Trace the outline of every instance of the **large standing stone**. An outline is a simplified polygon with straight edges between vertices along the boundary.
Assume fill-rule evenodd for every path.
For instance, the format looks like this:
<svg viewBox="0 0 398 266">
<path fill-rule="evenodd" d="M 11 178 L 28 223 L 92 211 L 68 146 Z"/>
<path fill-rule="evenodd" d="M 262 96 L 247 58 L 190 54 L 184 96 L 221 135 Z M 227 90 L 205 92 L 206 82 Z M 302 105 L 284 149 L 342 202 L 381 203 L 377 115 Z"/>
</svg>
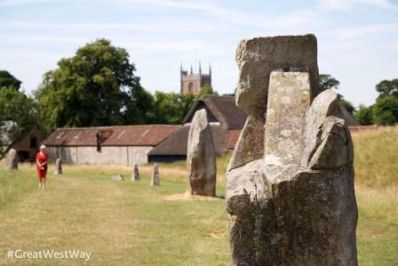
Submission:
<svg viewBox="0 0 398 266">
<path fill-rule="evenodd" d="M 138 164 L 135 163 L 133 169 L 131 176 L 131 180 L 133 181 L 137 181 L 140 180 L 140 176 Z"/>
<path fill-rule="evenodd" d="M 262 132 L 257 125 L 256 130 L 248 130 L 250 123 L 246 123 L 236 148 L 246 152 L 234 152 L 226 178 L 226 190 L 227 210 L 229 214 L 231 255 L 231 265 L 357 265 L 356 241 L 355 234 L 357 219 L 357 209 L 354 190 L 353 149 L 350 134 L 339 111 L 336 93 L 331 90 L 324 91 L 317 96 L 316 40 L 313 35 L 288 37 L 260 38 L 242 42 L 237 57 L 241 70 L 239 86 L 244 85 L 243 92 L 237 94 L 237 101 L 250 115 L 267 118 Z M 256 147 L 247 144 L 263 138 L 264 142 L 262 156 Z M 282 66 L 274 65 L 277 60 L 287 63 Z M 264 71 L 269 69 L 268 76 L 264 75 Z M 271 70 L 278 67 L 278 71 Z"/>
<path fill-rule="evenodd" d="M 191 124 L 188 137 L 187 152 L 188 180 L 190 191 L 192 195 L 196 195 L 215 196 L 216 190 L 216 158 L 214 145 L 210 127 L 207 118 L 207 113 L 205 109 L 196 111 Z"/>
<path fill-rule="evenodd" d="M 57 158 L 56 160 L 55 167 L 55 175 L 62 175 L 63 173 L 62 163 L 62 159 L 61 158 Z"/>
<path fill-rule="evenodd" d="M 151 182 L 151 186 L 159 186 L 160 184 L 159 167 L 159 166 L 156 162 L 153 166 L 152 171 Z"/>
<path fill-rule="evenodd" d="M 19 158 L 17 152 L 14 148 L 11 148 L 8 153 L 7 156 L 6 163 L 7 161 L 7 168 L 11 170 L 17 170 L 18 168 Z"/>
</svg>

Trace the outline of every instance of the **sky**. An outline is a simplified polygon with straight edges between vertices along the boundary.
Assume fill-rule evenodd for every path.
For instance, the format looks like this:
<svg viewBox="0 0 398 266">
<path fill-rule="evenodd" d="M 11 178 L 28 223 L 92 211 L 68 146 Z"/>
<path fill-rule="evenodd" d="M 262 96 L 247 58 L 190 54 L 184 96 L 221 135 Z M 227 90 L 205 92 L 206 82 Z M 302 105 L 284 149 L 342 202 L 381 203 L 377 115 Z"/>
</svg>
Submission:
<svg viewBox="0 0 398 266">
<path fill-rule="evenodd" d="M 360 104 L 371 105 L 377 96 L 375 86 L 380 80 L 398 78 L 398 0 L 295 0 L 290 1 L 246 0 L 242 1 L 222 0 L 79 0 L 0 0 L 0 69 L 5 69 L 22 81 L 22 88 L 28 93 L 32 93 L 39 85 L 44 73 L 57 67 L 57 63 L 61 58 L 73 56 L 77 49 L 100 38 L 109 39 L 113 45 L 126 49 L 137 70 L 135 74 L 141 78 L 141 84 L 149 91 L 179 92 L 180 88 L 179 75 L 180 65 L 187 69 L 192 65 L 196 71 L 200 62 L 205 73 L 211 63 L 213 87 L 219 94 L 233 93 L 237 84 L 238 70 L 235 60 L 235 50 L 240 40 L 262 36 L 315 34 L 318 41 L 318 64 L 320 72 L 330 74 L 341 82 L 338 92 L 356 106 Z"/>
</svg>

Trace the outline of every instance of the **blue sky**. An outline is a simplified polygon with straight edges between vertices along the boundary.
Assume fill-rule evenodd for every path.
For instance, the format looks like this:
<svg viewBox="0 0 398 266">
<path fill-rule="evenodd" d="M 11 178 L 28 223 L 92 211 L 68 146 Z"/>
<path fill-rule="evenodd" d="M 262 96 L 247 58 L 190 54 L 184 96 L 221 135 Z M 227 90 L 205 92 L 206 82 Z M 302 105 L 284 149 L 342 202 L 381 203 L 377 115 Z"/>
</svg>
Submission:
<svg viewBox="0 0 398 266">
<path fill-rule="evenodd" d="M 195 69 L 200 61 L 205 71 L 211 62 L 213 77 L 213 86 L 220 94 L 233 92 L 237 81 L 237 67 L 235 61 L 235 50 L 240 40 L 260 36 L 314 33 L 318 39 L 318 61 L 320 73 L 330 73 L 341 82 L 339 92 L 356 106 L 360 104 L 368 105 L 373 103 L 377 95 L 374 88 L 380 80 L 398 78 L 398 0 L 344 0 L 282 1 L 248 0 L 244 1 L 210 0 L 115 0 L 111 1 L 97 0 L 0 0 L 0 69 L 6 69 L 22 81 L 24 90 L 30 92 L 38 87 L 45 72 L 55 68 L 60 58 L 72 56 L 78 48 L 98 38 L 107 38 L 115 45 L 127 49 L 145 88 L 152 92 L 157 90 L 179 92 L 179 74 L 180 62 L 187 69 L 193 64 Z"/>
</svg>

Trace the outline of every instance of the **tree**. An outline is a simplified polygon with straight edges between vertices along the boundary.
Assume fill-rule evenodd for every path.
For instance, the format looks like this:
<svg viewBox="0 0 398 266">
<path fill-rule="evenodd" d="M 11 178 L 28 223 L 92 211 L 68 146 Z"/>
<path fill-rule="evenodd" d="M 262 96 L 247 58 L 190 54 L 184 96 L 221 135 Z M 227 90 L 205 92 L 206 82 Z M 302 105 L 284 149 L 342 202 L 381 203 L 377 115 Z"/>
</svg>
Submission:
<svg viewBox="0 0 398 266">
<path fill-rule="evenodd" d="M 14 88 L 8 87 L 0 90 L 0 159 L 4 157 L 13 143 L 15 143 L 28 133 L 36 126 L 37 116 L 37 109 L 33 99 L 27 96 L 22 92 L 19 91 Z M 4 125 L 8 124 L 6 123 L 16 125 L 8 128 Z M 6 138 L 3 136 L 7 136 L 7 141 Z"/>
<path fill-rule="evenodd" d="M 381 125 L 393 125 L 398 123 L 398 96 L 390 95 L 385 95 L 378 98 L 373 106 L 373 118 L 375 123 Z"/>
<path fill-rule="evenodd" d="M 195 101 L 196 101 L 196 97 L 191 93 L 185 94 L 173 93 L 155 92 L 154 103 L 151 118 L 151 123 L 172 124 L 177 124 L 181 123 L 184 117 L 192 107 Z"/>
<path fill-rule="evenodd" d="M 379 94 L 379 97 L 383 96 L 392 95 L 398 97 L 398 79 L 394 79 L 392 80 L 384 80 L 380 82 L 376 85 L 376 90 Z"/>
<path fill-rule="evenodd" d="M 324 91 L 328 89 L 338 89 L 340 82 L 329 74 L 320 74 L 319 77 L 319 87 L 320 91 Z"/>
<path fill-rule="evenodd" d="M 339 88 L 340 82 L 332 76 L 328 74 L 320 74 L 319 77 L 319 88 L 321 92 L 326 90 L 329 89 L 335 89 L 337 90 Z M 353 115 L 355 111 L 355 107 L 353 106 L 351 102 L 344 99 L 343 95 L 342 95 L 338 93 L 338 99 L 340 106 L 344 107 L 351 115 Z"/>
<path fill-rule="evenodd" d="M 358 110 L 355 114 L 355 119 L 358 121 L 360 125 L 371 125 L 374 123 L 373 120 L 373 107 L 371 106 L 367 107 L 363 105 L 360 105 Z"/>
<path fill-rule="evenodd" d="M 12 88 L 16 90 L 19 90 L 21 83 L 21 81 L 20 81 L 7 71 L 5 70 L 0 70 L 0 89 L 5 88 Z"/>
<path fill-rule="evenodd" d="M 41 120 L 43 124 L 42 128 L 49 132 L 58 127 L 101 126 L 108 125 L 141 123 L 146 121 L 148 112 L 152 105 L 152 96 L 146 92 L 140 84 L 139 77 L 134 75 L 135 68 L 134 64 L 129 62 L 129 55 L 125 49 L 113 46 L 109 40 L 99 39 L 78 49 L 74 57 L 61 59 L 58 63 L 58 68 L 45 74 L 42 84 L 35 94 L 39 103 Z"/>
<path fill-rule="evenodd" d="M 213 90 L 212 86 L 208 84 L 204 84 L 201 88 L 201 89 L 198 96 L 197 97 L 197 98 L 201 98 L 208 95 L 217 95 L 217 93 Z"/>
</svg>

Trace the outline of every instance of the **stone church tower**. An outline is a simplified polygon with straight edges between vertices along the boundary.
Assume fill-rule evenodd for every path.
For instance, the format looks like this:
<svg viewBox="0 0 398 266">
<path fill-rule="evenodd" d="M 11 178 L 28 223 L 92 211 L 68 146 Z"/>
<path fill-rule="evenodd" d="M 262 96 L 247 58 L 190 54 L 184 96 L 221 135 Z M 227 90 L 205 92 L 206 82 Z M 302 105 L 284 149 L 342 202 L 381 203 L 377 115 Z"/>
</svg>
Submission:
<svg viewBox="0 0 398 266">
<path fill-rule="evenodd" d="M 195 94 L 199 94 L 202 87 L 207 84 L 211 87 L 211 66 L 209 66 L 209 69 L 208 74 L 203 74 L 201 69 L 201 65 L 199 62 L 199 73 L 193 73 L 192 64 L 191 66 L 190 73 L 182 68 L 182 66 L 181 65 L 180 72 L 181 94 L 189 93 L 190 92 Z"/>
</svg>

